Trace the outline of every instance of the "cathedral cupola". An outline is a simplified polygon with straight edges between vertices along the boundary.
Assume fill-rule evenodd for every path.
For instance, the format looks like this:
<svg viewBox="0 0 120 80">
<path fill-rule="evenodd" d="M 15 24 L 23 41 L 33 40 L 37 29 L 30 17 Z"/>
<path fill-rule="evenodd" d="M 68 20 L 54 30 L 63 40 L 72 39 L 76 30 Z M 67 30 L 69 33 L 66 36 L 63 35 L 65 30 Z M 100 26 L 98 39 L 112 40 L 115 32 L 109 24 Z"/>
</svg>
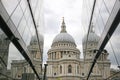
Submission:
<svg viewBox="0 0 120 80">
<path fill-rule="evenodd" d="M 99 36 L 95 33 L 94 28 L 94 26 L 92 22 L 90 29 L 90 31 L 88 37 L 88 41 L 89 43 L 94 42 L 98 42 L 99 40 Z M 83 39 L 83 46 L 86 42 L 87 38 L 87 34 L 86 34 Z"/>
<path fill-rule="evenodd" d="M 38 38 L 37 38 L 37 35 L 32 36 L 31 41 L 30 41 L 30 45 L 28 46 L 28 49 L 29 49 L 31 56 L 32 59 L 40 59 L 41 58 L 41 54 L 43 53 L 43 43 L 44 43 L 44 39 L 43 36 L 41 34 L 38 34 Z M 39 43 L 40 43 L 40 46 L 38 45 L 38 38 L 39 38 Z M 40 48 L 39 48 L 40 47 Z"/>
<path fill-rule="evenodd" d="M 92 22 L 90 29 L 89 35 L 88 36 L 88 40 L 87 38 L 87 34 L 85 35 L 82 41 L 83 47 L 84 50 L 85 48 L 86 42 L 87 40 L 87 45 L 94 45 L 94 47 L 97 47 L 100 37 L 96 34 L 94 30 L 94 26 Z"/>
<path fill-rule="evenodd" d="M 94 53 L 93 53 L 94 51 L 97 47 L 100 37 L 95 33 L 95 31 L 94 31 L 94 26 L 92 22 L 88 36 L 88 39 L 87 39 L 87 34 L 84 37 L 82 41 L 82 44 L 83 44 L 83 53 L 84 53 L 84 55 L 86 55 L 86 58 L 92 58 L 94 56 Z M 86 46 L 86 43 L 87 43 L 87 46 Z M 85 57 L 85 56 L 84 57 Z"/>
<path fill-rule="evenodd" d="M 66 33 L 67 31 L 66 30 L 66 26 L 64 20 L 64 16 L 63 19 L 61 27 L 61 33 Z"/>
<path fill-rule="evenodd" d="M 67 42 L 65 43 L 70 43 L 76 46 L 75 41 L 71 35 L 67 33 L 66 28 L 65 21 L 64 20 L 64 16 L 62 22 L 61 26 L 61 30 L 59 34 L 55 37 L 52 43 L 52 46 L 57 43 L 62 43 Z"/>
</svg>

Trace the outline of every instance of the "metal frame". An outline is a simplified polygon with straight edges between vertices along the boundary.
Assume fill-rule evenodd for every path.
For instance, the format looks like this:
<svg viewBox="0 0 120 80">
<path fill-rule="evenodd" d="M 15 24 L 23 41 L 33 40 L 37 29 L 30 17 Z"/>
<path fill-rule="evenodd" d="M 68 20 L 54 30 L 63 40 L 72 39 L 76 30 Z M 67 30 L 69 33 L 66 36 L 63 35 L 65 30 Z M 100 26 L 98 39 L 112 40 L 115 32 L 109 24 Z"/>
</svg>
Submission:
<svg viewBox="0 0 120 80">
<path fill-rule="evenodd" d="M 40 80 L 40 78 L 37 72 L 34 67 L 33 63 L 30 58 L 29 55 L 30 54 L 24 42 L 21 37 L 19 32 L 17 30 L 14 24 L 11 19 L 10 20 L 9 18 L 9 16 L 6 10 L 2 4 L 2 2 L 0 2 L 0 11 L 1 9 L 0 14 L 0 27 L 7 36 L 9 40 L 13 43 L 20 52 L 21 54 L 29 64 L 34 72 L 38 78 Z M 10 22 L 11 23 L 6 23 L 7 19 L 8 20 L 8 18 Z M 13 32 L 16 30 L 16 33 Z"/>
<path fill-rule="evenodd" d="M 91 66 L 88 74 L 87 79 L 88 80 L 92 71 L 97 60 L 101 54 L 101 53 L 109 40 L 112 35 L 117 27 L 118 27 L 118 25 L 120 22 L 120 1 L 118 0 L 116 0 L 115 5 L 113 8 L 113 9 L 106 24 L 105 27 L 105 28 L 102 34 L 100 39 L 101 39 L 99 42 L 98 47 L 97 47 L 99 51 L 97 53 L 94 58 L 93 62 Z"/>
<path fill-rule="evenodd" d="M 43 54 L 41 50 L 40 43 L 39 36 L 36 23 L 34 17 L 30 3 L 30 2 L 31 1 L 27 0 L 29 8 L 31 15 L 34 25 L 37 37 L 38 41 L 39 50 L 41 54 L 41 60 L 43 63 Z M 42 73 L 42 63 L 41 65 L 41 75 Z"/>
</svg>

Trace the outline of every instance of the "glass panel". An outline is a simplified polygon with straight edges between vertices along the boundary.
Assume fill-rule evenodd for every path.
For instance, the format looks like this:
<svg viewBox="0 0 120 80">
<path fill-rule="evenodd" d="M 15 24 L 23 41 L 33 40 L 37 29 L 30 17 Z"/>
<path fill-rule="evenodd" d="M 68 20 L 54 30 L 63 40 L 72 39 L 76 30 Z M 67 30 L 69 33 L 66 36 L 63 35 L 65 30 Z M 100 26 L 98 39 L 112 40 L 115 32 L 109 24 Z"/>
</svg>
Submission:
<svg viewBox="0 0 120 80">
<path fill-rule="evenodd" d="M 98 8 L 98 11 L 100 9 L 102 4 L 103 4 L 103 0 L 98 0 L 100 1 L 96 0 L 96 5 L 94 6 Z"/>
<path fill-rule="evenodd" d="M 118 70 L 118 64 L 120 64 L 120 53 L 119 55 L 120 51 L 120 41 L 117 40 L 120 40 L 120 36 L 118 35 L 120 35 L 119 30 L 120 32 L 120 24 L 119 24 L 115 31 L 110 39 L 109 43 L 106 45 L 106 49 L 109 50 L 109 59 L 111 60 L 112 64 L 111 68 L 112 67 L 113 68 L 117 68 Z M 116 57 L 116 58 L 115 59 L 115 57 Z"/>
<path fill-rule="evenodd" d="M 7 65 L 8 63 L 8 50 L 9 50 L 9 47 L 8 47 L 10 43 L 10 41 L 6 39 L 8 38 L 6 35 L 2 30 L 0 35 L 0 64 L 1 65 L 0 68 L 4 69 L 4 68 L 6 68 Z M 2 59 L 1 59 L 2 58 Z M 1 70 L 1 69 L 0 70 Z"/>
<path fill-rule="evenodd" d="M 31 0 L 30 3 L 31 3 L 31 7 L 33 11 L 33 13 L 35 13 L 35 9 L 37 4 L 39 0 Z"/>
<path fill-rule="evenodd" d="M 109 12 L 111 13 L 113 7 L 116 1 L 117 0 L 104 0 L 107 8 L 108 8 Z"/>
<path fill-rule="evenodd" d="M 28 39 L 28 35 L 29 31 L 27 26 L 24 31 L 24 33 L 22 37 L 25 43 L 26 43 L 27 37 Z"/>
<path fill-rule="evenodd" d="M 31 18 L 32 17 L 29 17 L 28 22 L 30 24 L 27 24 L 29 28 L 33 35 L 35 34 L 35 28 L 33 24 L 33 22 Z"/>
<path fill-rule="evenodd" d="M 95 32 L 100 36 L 102 33 L 102 31 L 100 27 L 101 27 L 99 23 L 97 22 L 95 25 Z"/>
<path fill-rule="evenodd" d="M 7 12 L 6 11 L 2 11 L 7 13 L 9 13 L 9 15 L 7 19 L 9 18 L 8 22 L 7 23 L 8 26 L 14 34 L 19 40 L 18 41 L 25 50 L 29 56 L 30 56 L 28 47 L 32 36 L 35 35 L 35 29 L 31 16 L 27 1 L 28 0 L 1 0 L 0 2 L 4 4 L 2 5 L 6 8 Z M 8 40 L 6 41 L 4 41 L 4 44 L 1 40 L 1 35 L 0 37 L 0 56 L 5 60 L 6 64 L 8 63 L 8 65 L 7 66 L 9 70 L 10 68 L 10 71 L 6 69 L 6 67 L 2 67 L 2 70 L 1 67 L 1 65 L 3 65 L 0 60 L 0 73 L 1 73 L 1 69 L 2 71 L 3 72 L 5 72 L 5 75 L 12 77 L 12 78 L 22 80 L 23 78 L 22 79 L 22 74 L 26 73 L 30 73 L 32 74 L 33 72 L 33 76 L 35 75 L 29 64 L 27 63 L 21 54 L 18 50 L 19 47 L 15 48 L 17 47 L 14 46 L 18 44 L 13 44 Z M 40 23 L 40 28 L 38 28 L 40 29 L 44 29 L 42 28 L 41 27 L 43 27 L 42 22 L 43 16 L 39 13 L 43 12 L 38 10 L 41 9 L 42 2 L 41 2 L 42 0 L 38 1 L 40 0 L 30 0 L 30 4 L 32 5 L 32 8 L 34 12 L 34 14 L 33 14 L 35 18 L 36 22 Z M 41 71 L 40 72 L 40 67 L 39 67 L 41 63 L 39 64 L 34 65 L 37 72 L 40 73 Z M 37 79 L 34 77 L 28 77 L 32 80 Z M 41 17 L 39 19 L 38 15 L 40 14 Z M 1 53 L 5 53 L 3 52 L 8 52 L 5 54 L 1 54 Z M 1 31 L 2 32 L 0 29 L 0 35 L 2 34 Z M 8 80 L 8 78 L 5 78 L 5 80 Z M 5 45 L 7 44 L 7 47 L 3 45 Z M 8 42 L 7 41 L 10 43 L 8 44 L 6 43 Z M 1 80 L 1 75 L 0 76 L 0 80 Z M 38 3 L 39 1 L 40 3 L 40 4 Z M 14 25 L 12 23 L 13 21 Z M 4 49 L 8 48 L 7 49 L 7 50 Z M 36 13 L 35 11 L 36 8 Z M 6 38 L 3 39 L 5 40 Z M 26 78 L 25 80 L 27 80 Z M 37 4 L 39 5 L 36 5 Z M 40 21 L 37 21 L 38 20 Z M 18 32 L 20 33 L 17 33 Z M 11 74 L 8 74 L 9 73 Z"/>
<path fill-rule="evenodd" d="M 30 32 L 30 30 L 27 35 L 26 45 L 28 46 L 30 43 L 32 36 Z"/>
<path fill-rule="evenodd" d="M 26 19 L 27 21 L 30 16 L 30 13 L 28 5 L 27 8 L 24 14 L 24 15 Z"/>
<path fill-rule="evenodd" d="M 20 6 L 18 6 L 15 11 L 11 17 L 11 18 L 13 21 L 16 27 L 17 27 L 19 22 L 20 22 L 20 20 L 23 15 L 22 11 L 21 10 Z"/>
<path fill-rule="evenodd" d="M 26 7 L 27 7 L 27 3 L 26 0 L 21 0 L 20 5 L 23 11 L 25 11 Z"/>
<path fill-rule="evenodd" d="M 40 11 L 38 9 L 37 11 L 38 7 L 36 10 L 35 16 L 34 16 L 36 21 L 38 21 L 35 23 L 38 23 L 39 18 L 40 14 Z"/>
<path fill-rule="evenodd" d="M 100 36 L 104 28 L 104 25 L 101 17 L 99 13 L 99 15 L 97 21 L 96 25 L 97 23 L 96 27 L 97 31 L 100 31 L 98 32 L 96 33 L 100 33 Z M 98 26 L 97 27 L 97 25 L 98 25 Z"/>
<path fill-rule="evenodd" d="M 18 30 L 21 36 L 23 35 L 24 30 L 26 26 L 26 22 L 24 17 L 23 17 L 18 28 Z"/>
<path fill-rule="evenodd" d="M 94 12 L 93 21 L 92 19 L 94 26 L 96 24 L 97 20 L 97 19 L 99 16 L 101 5 L 103 4 L 102 0 L 98 0 L 100 1 L 96 1 L 95 10 L 94 8 Z"/>
<path fill-rule="evenodd" d="M 11 15 L 11 14 L 17 6 L 18 4 L 18 0 L 1 0 L 9 15 Z M 14 6 L 13 4 L 14 2 Z"/>
<path fill-rule="evenodd" d="M 15 78 L 20 79 L 22 78 L 23 68 L 23 66 L 19 66 L 23 63 L 27 63 L 23 56 L 21 54 L 18 50 L 14 45 L 14 44 L 11 43 L 9 49 L 9 56 L 8 60 L 9 64 L 8 65 L 8 69 L 11 69 L 11 77 L 15 79 Z"/>
<path fill-rule="evenodd" d="M 109 15 L 109 14 L 105 6 L 105 4 L 103 4 L 101 8 L 100 13 L 102 17 L 102 19 L 104 23 L 105 25 L 108 19 Z"/>
</svg>

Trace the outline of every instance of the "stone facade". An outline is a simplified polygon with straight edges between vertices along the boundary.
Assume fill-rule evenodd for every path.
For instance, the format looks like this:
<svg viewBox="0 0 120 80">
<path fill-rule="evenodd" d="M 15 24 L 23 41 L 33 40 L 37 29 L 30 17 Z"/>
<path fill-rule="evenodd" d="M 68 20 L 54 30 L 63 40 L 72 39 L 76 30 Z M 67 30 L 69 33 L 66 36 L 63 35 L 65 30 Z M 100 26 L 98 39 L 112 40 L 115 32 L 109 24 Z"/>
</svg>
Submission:
<svg viewBox="0 0 120 80">
<path fill-rule="evenodd" d="M 87 48 L 85 52 L 86 38 L 87 40 L 86 36 L 84 37 L 83 42 L 83 49 L 84 59 L 80 59 L 80 51 L 76 48 L 77 46 L 72 36 L 67 33 L 65 23 L 63 18 L 63 21 L 61 27 L 61 31 L 54 39 L 50 49 L 49 48 L 47 55 L 48 53 L 48 57 L 47 64 L 48 64 L 47 71 L 47 76 L 48 80 L 82 80 L 86 79 L 88 72 L 94 57 L 96 53 L 95 50 L 98 44 L 99 36 L 97 36 L 93 30 L 92 31 L 93 25 L 91 25 L 90 35 L 88 39 L 87 46 Z M 110 76 L 110 62 L 107 58 L 109 54 L 108 53 L 105 49 L 102 53 L 102 54 L 95 65 L 95 66 L 91 75 L 90 80 L 102 80 Z"/>
<path fill-rule="evenodd" d="M 110 73 L 111 77 L 110 75 L 109 79 L 114 80 L 120 80 L 120 70 L 118 69 L 112 69 L 111 68 Z"/>
<path fill-rule="evenodd" d="M 74 39 L 71 35 L 67 33 L 66 28 L 66 24 L 65 26 L 64 18 L 63 20 L 60 33 L 55 37 L 52 44 L 50 49 L 49 49 L 47 54 L 48 56 L 47 65 L 48 63 L 47 70 L 47 79 L 50 80 L 86 80 L 87 75 L 92 62 L 94 57 L 97 52 L 97 47 L 99 39 L 99 35 L 98 37 L 93 30 L 93 25 L 91 25 L 92 27 L 91 27 L 87 43 L 87 49 L 85 49 L 86 41 L 86 35 L 83 39 L 83 51 L 84 59 L 81 59 L 80 56 L 81 53 L 80 52 L 78 48 L 77 50 L 77 46 Z M 107 51 L 108 50 L 103 50 L 102 54 L 97 61 L 90 77 L 90 80 L 102 80 L 110 76 L 110 62 L 107 58 L 109 54 Z M 28 48 L 30 52 L 30 56 L 33 63 L 34 64 L 37 71 L 37 72 L 41 74 L 41 68 L 40 64 L 42 64 L 42 61 L 40 61 L 42 57 L 41 53 L 43 52 L 43 43 L 43 39 L 40 38 L 40 43 L 42 46 L 40 46 L 41 50 L 41 52 L 39 51 L 39 47 L 37 44 L 37 38 L 36 36 L 32 36 L 34 37 L 32 38 L 29 46 L 28 47 Z M 20 79 L 22 78 L 22 74 L 28 73 L 33 73 L 32 69 L 31 68 L 25 60 L 13 60 L 11 64 L 12 77 L 16 79 Z M 25 74 L 27 75 L 29 74 Z"/>
<path fill-rule="evenodd" d="M 8 57 L 9 53 L 8 55 L 9 48 L 10 40 L 8 40 L 6 35 L 1 31 L 0 32 L 0 73 L 5 74 L 7 74 L 8 71 L 7 71 Z M 4 76 L 0 75 L 0 80 L 4 80 L 2 79 L 7 80 L 9 80 Z"/>
<path fill-rule="evenodd" d="M 37 72 L 37 74 L 38 72 L 40 76 L 42 73 L 42 58 L 41 60 L 42 56 L 41 58 L 42 55 L 41 55 L 43 51 L 43 38 L 40 34 L 39 37 L 40 44 L 41 46 L 40 45 L 41 50 L 40 52 L 37 40 L 37 36 L 33 36 L 31 40 L 30 45 L 28 47 L 30 53 L 30 57 L 33 63 L 33 65 L 34 65 Z M 21 78 L 25 76 L 23 75 L 29 76 L 29 74 L 32 75 L 31 73 L 33 73 L 33 71 L 30 66 L 26 61 L 27 60 L 13 60 L 11 64 L 12 77 L 16 79 L 21 79 Z M 36 77 L 33 79 L 31 80 L 36 80 Z M 29 80 L 28 78 L 27 80 Z"/>
<path fill-rule="evenodd" d="M 84 60 L 85 64 L 84 65 L 85 70 L 84 68 L 84 72 L 86 77 L 88 73 L 86 73 L 90 70 L 88 68 L 90 67 L 94 57 L 96 54 L 98 50 L 97 49 L 98 42 L 99 40 L 99 36 L 96 35 L 94 30 L 93 29 L 93 28 L 94 27 L 92 23 L 90 30 L 90 32 L 88 38 L 87 44 L 87 48 L 85 51 L 87 35 L 83 38 L 83 46 Z M 109 54 L 107 51 L 108 50 L 103 50 L 102 53 L 96 63 L 93 69 L 93 71 L 90 78 L 93 79 L 97 79 L 100 80 L 98 79 L 102 80 L 105 79 L 110 76 L 110 63 L 111 65 L 110 60 L 107 59 Z"/>
</svg>

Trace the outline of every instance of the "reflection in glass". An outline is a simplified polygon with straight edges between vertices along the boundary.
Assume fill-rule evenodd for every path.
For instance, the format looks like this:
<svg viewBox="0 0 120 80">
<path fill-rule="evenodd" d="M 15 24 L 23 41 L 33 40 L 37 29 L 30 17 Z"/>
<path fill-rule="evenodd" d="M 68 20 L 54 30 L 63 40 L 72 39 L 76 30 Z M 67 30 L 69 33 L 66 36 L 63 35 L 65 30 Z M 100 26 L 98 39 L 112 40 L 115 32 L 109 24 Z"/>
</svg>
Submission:
<svg viewBox="0 0 120 80">
<path fill-rule="evenodd" d="M 21 0 L 20 5 L 23 11 L 24 12 L 27 7 L 27 1 L 25 0 Z"/>
<path fill-rule="evenodd" d="M 23 35 L 23 32 L 26 27 L 26 22 L 24 17 L 23 17 L 18 27 L 18 30 L 21 36 Z"/>
<path fill-rule="evenodd" d="M 100 11 L 101 16 L 104 23 L 104 25 L 107 21 L 109 16 L 109 12 L 108 14 L 106 7 L 105 6 L 105 4 L 103 4 Z"/>
<path fill-rule="evenodd" d="M 26 27 L 23 34 L 23 39 L 25 43 L 28 37 L 29 32 L 28 27 Z"/>
<path fill-rule="evenodd" d="M 18 6 L 15 11 L 11 17 L 11 18 L 17 28 L 19 21 L 20 23 L 20 20 L 23 15 L 22 11 L 21 10 L 20 6 Z"/>
<path fill-rule="evenodd" d="M 106 6 L 109 11 L 110 14 L 111 12 L 116 1 L 117 0 L 104 0 Z"/>
<path fill-rule="evenodd" d="M 12 12 L 13 14 L 13 12 L 16 8 L 19 3 L 18 4 L 18 0 L 1 0 L 9 15 L 11 15 Z M 13 4 L 14 4 L 14 5 L 13 6 Z"/>
<path fill-rule="evenodd" d="M 26 19 L 27 21 L 29 17 L 31 17 L 28 5 L 27 8 L 24 14 L 24 15 Z"/>
</svg>

